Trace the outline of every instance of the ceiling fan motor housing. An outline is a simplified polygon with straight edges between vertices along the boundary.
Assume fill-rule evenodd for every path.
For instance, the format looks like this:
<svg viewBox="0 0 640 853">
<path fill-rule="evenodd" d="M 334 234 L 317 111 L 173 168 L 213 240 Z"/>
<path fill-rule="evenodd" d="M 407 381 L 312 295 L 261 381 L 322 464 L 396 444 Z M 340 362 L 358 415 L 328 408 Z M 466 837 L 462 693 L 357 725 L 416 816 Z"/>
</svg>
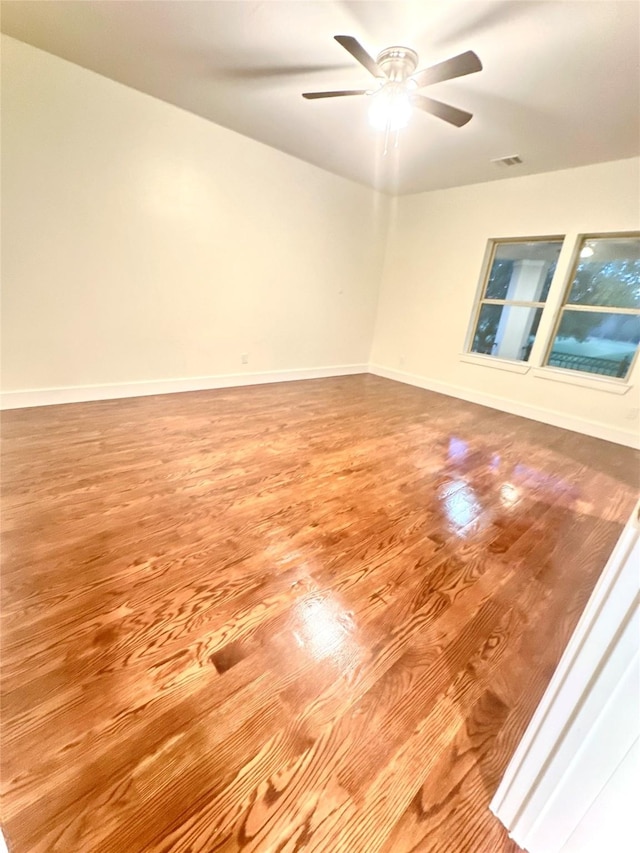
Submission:
<svg viewBox="0 0 640 853">
<path fill-rule="evenodd" d="M 418 62 L 418 54 L 413 50 L 409 48 L 400 46 L 392 46 L 381 51 L 377 56 L 376 63 L 382 70 L 388 79 L 395 82 L 403 82 L 416 70 Z"/>
</svg>

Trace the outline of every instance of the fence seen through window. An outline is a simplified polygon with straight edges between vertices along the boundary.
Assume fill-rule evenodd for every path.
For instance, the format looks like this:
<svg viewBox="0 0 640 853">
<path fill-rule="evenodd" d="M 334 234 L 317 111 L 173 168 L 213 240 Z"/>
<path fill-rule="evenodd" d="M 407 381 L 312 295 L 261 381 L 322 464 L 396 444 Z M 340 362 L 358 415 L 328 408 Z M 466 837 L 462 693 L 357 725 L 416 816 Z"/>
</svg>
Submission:
<svg viewBox="0 0 640 853">
<path fill-rule="evenodd" d="M 640 238 L 636 237 L 583 238 L 581 243 L 575 267 L 559 317 L 546 362 L 549 366 L 624 379 L 628 374 L 640 340 Z"/>
</svg>

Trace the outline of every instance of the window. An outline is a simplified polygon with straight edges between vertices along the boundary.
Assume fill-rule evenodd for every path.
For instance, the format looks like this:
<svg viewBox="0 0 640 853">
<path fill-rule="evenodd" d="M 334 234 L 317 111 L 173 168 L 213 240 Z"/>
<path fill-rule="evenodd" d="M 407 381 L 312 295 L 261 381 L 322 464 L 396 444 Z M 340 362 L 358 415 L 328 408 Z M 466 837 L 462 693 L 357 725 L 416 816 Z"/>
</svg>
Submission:
<svg viewBox="0 0 640 853">
<path fill-rule="evenodd" d="M 564 237 L 492 240 L 489 261 L 470 330 L 470 343 L 464 360 L 522 373 L 529 372 L 533 346 L 541 326 L 546 337 L 541 346 L 535 348 L 534 376 L 583 384 L 622 394 L 629 388 L 627 381 L 640 345 L 640 233 L 582 236 L 575 246 L 567 245 L 567 256 L 574 249 L 575 257 L 563 298 L 560 281 L 548 299 Z M 559 368 L 563 373 L 545 368 Z"/>
<path fill-rule="evenodd" d="M 640 340 L 640 236 L 621 236 L 617 237 L 586 237 L 581 241 L 577 259 L 545 364 L 555 367 L 616 378 L 625 378 L 628 374 Z"/>
<path fill-rule="evenodd" d="M 494 243 L 486 281 L 478 309 L 470 351 L 513 361 L 528 361 L 553 277 L 563 241 L 559 238 L 522 241 L 498 241 Z"/>
</svg>

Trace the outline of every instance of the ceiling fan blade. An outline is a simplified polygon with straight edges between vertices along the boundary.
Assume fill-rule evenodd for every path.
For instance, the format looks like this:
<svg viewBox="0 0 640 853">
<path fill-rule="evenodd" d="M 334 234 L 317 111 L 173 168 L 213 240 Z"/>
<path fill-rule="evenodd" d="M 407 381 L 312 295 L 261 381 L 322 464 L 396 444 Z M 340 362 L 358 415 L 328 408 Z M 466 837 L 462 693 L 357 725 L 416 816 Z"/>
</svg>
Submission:
<svg viewBox="0 0 640 853">
<path fill-rule="evenodd" d="M 362 65 L 375 77 L 384 77 L 386 76 L 382 70 L 359 42 L 354 37 L 343 35 L 335 35 L 335 40 L 343 47 Z"/>
<path fill-rule="evenodd" d="M 411 78 L 421 88 L 439 82 L 481 71 L 483 67 L 479 57 L 472 51 L 468 51 L 428 68 L 422 70 L 415 73 Z"/>
<path fill-rule="evenodd" d="M 327 98 L 367 94 L 367 90 L 344 90 L 340 91 L 316 92 L 307 93 L 303 93 L 301 97 L 308 99 L 314 99 Z"/>
<path fill-rule="evenodd" d="M 411 98 L 411 103 L 413 106 L 423 110 L 458 127 L 462 127 L 471 120 L 472 114 L 441 102 L 416 93 Z"/>
</svg>

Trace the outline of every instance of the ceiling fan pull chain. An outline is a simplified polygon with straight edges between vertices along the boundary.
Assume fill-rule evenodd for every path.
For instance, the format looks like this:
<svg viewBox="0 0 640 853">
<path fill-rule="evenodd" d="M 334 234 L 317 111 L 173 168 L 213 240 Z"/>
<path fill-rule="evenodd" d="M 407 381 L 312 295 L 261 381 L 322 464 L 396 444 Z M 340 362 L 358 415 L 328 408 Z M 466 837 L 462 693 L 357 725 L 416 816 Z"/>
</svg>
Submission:
<svg viewBox="0 0 640 853">
<path fill-rule="evenodd" d="M 390 132 L 390 123 L 388 120 L 385 127 L 384 144 L 383 156 L 387 156 L 388 150 L 388 143 Z"/>
</svg>

